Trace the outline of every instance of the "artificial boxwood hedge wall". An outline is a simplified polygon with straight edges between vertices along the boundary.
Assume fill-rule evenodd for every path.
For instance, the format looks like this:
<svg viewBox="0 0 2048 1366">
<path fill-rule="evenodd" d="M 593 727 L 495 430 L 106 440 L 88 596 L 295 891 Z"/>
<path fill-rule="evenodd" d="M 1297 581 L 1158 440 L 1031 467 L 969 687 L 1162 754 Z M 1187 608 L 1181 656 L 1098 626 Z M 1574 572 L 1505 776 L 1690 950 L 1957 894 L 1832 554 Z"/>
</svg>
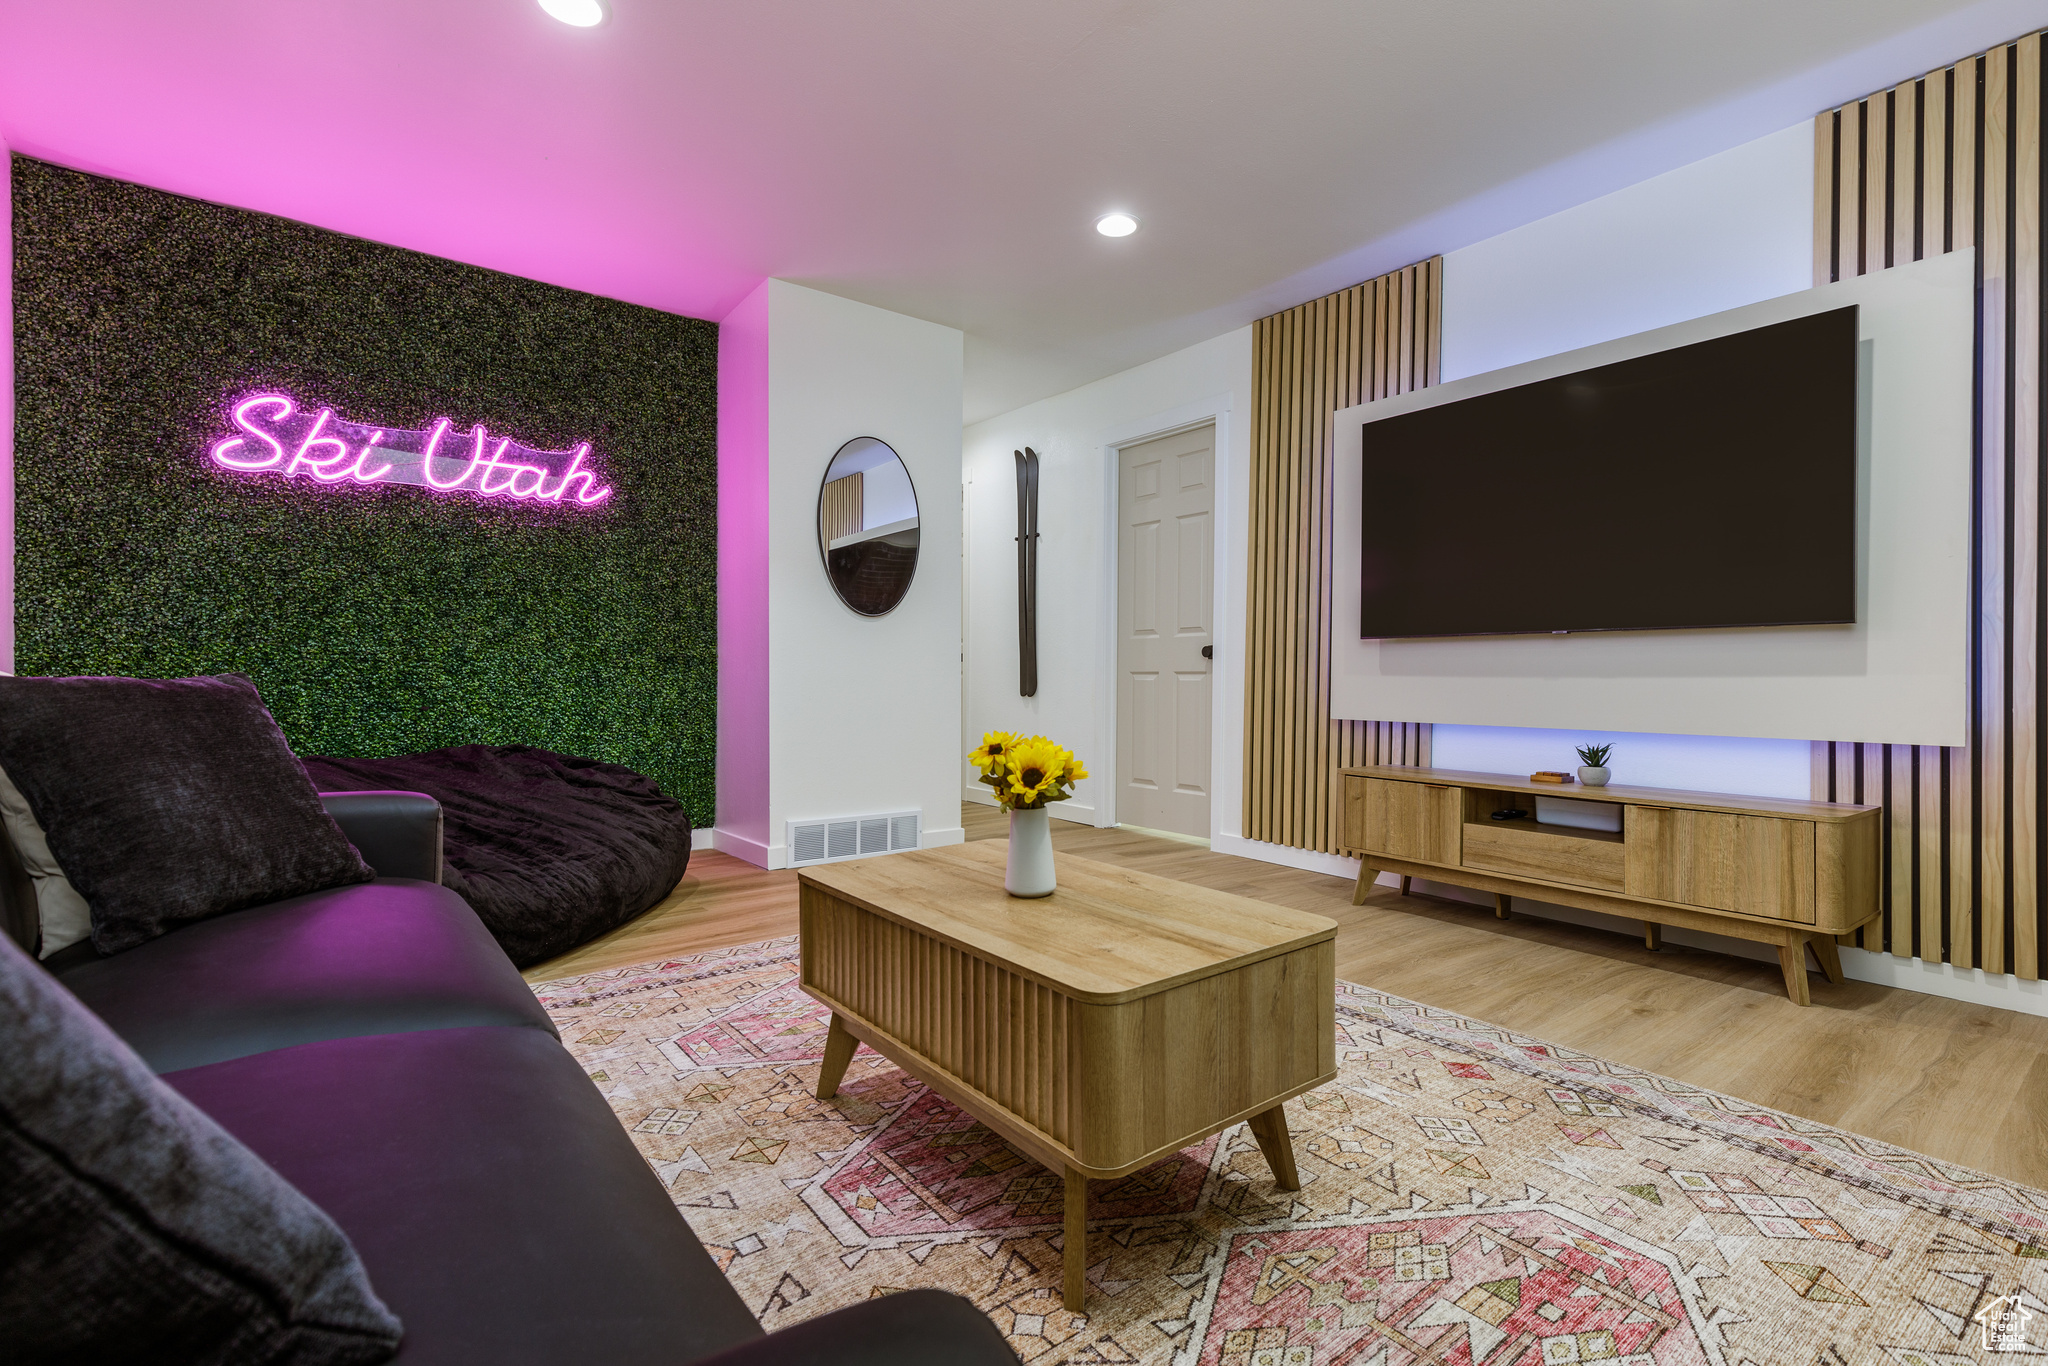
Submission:
<svg viewBox="0 0 2048 1366">
<path fill-rule="evenodd" d="M 18 673 L 166 677 L 240 670 L 252 677 L 299 752 L 368 758 L 467 743 L 526 743 L 628 765 L 655 777 L 703 827 L 712 822 L 715 737 L 715 325 L 16 157 L 13 162 Z M 226 405 L 252 389 L 277 389 L 348 419 L 418 430 L 443 415 L 549 450 L 587 440 L 615 496 L 595 514 L 432 494 L 411 487 L 332 488 L 218 469 L 206 455 L 230 431 Z M 516 205 L 476 205 L 476 213 L 517 213 Z"/>
</svg>

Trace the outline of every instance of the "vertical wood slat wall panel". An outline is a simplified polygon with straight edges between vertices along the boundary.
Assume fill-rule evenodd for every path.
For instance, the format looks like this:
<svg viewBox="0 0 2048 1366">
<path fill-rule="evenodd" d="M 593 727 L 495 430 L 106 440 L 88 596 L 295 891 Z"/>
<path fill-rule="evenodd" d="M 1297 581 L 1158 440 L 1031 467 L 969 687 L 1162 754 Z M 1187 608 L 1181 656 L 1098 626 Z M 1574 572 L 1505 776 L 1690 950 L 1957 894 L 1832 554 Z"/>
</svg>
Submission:
<svg viewBox="0 0 2048 1366">
<path fill-rule="evenodd" d="M 2048 533 L 2042 486 L 2048 466 L 2048 429 L 2041 408 L 2048 377 L 2047 240 L 2044 236 L 2043 37 L 2038 33 L 1818 116 L 1815 127 L 1815 279 L 1820 284 L 1978 244 L 1976 403 L 1972 477 L 1971 627 L 1968 744 L 1958 748 L 1829 742 L 1814 745 L 1813 786 L 1816 798 L 1885 804 L 1881 918 L 1853 936 L 1860 947 L 2039 980 L 2048 926 L 2040 894 L 2048 851 Z"/>
<path fill-rule="evenodd" d="M 1427 765 L 1431 732 L 1425 723 L 1331 720 L 1327 653 L 1331 618 L 1331 448 L 1334 411 L 1434 383 L 1439 379 L 1442 260 L 1433 258 L 1265 318 L 1255 324 L 1249 536 L 1245 763 L 1242 830 L 1246 838 L 1321 852 L 1336 850 L 1335 770 L 1363 764 Z"/>
<path fill-rule="evenodd" d="M 2014 517 L 2011 581 L 2010 756 L 2007 764 L 2010 788 L 2009 888 L 2007 893 L 2009 961 L 2029 964 L 2039 976 L 2042 920 L 2039 911 L 2043 772 L 2036 755 L 2043 740 L 2040 653 L 2048 636 L 2042 616 L 2041 459 L 2028 456 L 2043 451 L 2040 413 L 2042 348 L 2042 38 L 2018 44 L 2012 82 L 2012 211 L 2011 352 L 2008 391 Z M 2032 512 L 2032 534 L 2019 535 L 2019 521 Z"/>
<path fill-rule="evenodd" d="M 1972 909 L 1978 963 L 2003 963 L 2003 873 L 2005 866 L 2004 760 L 2008 758 L 2005 701 L 2009 672 L 2005 568 L 2013 530 L 2008 519 L 2004 401 L 2009 339 L 2006 329 L 2007 210 L 2006 48 L 1984 56 L 1980 83 L 1982 131 L 1978 142 L 1978 216 L 1980 247 L 1979 332 L 1981 344 L 1977 496 L 1979 534 L 1974 555 L 1976 652 L 1974 762 L 1972 766 L 1973 805 L 1977 826 L 1977 897 Z"/>
<path fill-rule="evenodd" d="M 1884 183 L 1884 243 L 1881 261 L 1883 268 L 1913 260 L 1911 230 L 1914 206 L 1913 202 L 1915 142 L 1914 124 L 1917 84 L 1910 82 L 1887 93 L 1885 162 L 1878 169 Z"/>
</svg>

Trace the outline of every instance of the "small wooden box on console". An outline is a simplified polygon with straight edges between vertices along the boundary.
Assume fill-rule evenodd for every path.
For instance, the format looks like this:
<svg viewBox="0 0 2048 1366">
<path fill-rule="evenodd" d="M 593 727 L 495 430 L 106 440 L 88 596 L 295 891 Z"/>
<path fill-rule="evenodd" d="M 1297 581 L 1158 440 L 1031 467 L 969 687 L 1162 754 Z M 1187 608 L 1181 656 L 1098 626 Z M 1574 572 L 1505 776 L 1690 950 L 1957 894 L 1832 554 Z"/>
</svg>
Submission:
<svg viewBox="0 0 2048 1366">
<path fill-rule="evenodd" d="M 1538 784 L 1516 776 L 1404 767 L 1362 767 L 1340 771 L 1341 845 L 1364 862 L 1353 903 L 1360 903 L 1380 872 L 1428 879 L 1495 893 L 1497 913 L 1506 916 L 1509 896 L 1520 895 L 1643 921 L 1648 945 L 1657 948 L 1659 926 L 1676 925 L 1776 945 L 1790 999 L 1809 1005 L 1805 955 L 1809 943 L 1830 981 L 1842 981 L 1835 939 L 1878 916 L 1879 807 L 1641 788 Z M 1495 822 L 1493 812 L 1519 808 L 1533 813 L 1536 796 L 1619 806 L 1619 833 L 1542 823 L 1530 818 Z"/>
</svg>

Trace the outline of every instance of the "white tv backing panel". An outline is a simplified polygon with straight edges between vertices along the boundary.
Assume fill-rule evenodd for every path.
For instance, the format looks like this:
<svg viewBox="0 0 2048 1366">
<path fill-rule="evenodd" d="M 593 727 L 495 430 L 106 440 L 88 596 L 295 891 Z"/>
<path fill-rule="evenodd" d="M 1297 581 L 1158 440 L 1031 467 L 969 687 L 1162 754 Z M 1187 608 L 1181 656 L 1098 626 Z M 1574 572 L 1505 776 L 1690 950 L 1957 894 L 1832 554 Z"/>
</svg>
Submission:
<svg viewBox="0 0 2048 1366">
<path fill-rule="evenodd" d="M 1961 251 L 1341 411 L 1334 416 L 1331 708 L 1335 718 L 1842 741 L 1962 745 L 1966 727 L 1972 416 L 1974 251 Z M 1380 640 L 1360 640 L 1361 452 L 1362 425 L 1391 416 L 1849 305 L 1860 305 L 1856 621 L 1854 625 Z M 1486 555 L 1524 572 L 1564 576 L 1643 572 L 1644 567 L 1603 561 L 1596 526 L 1531 526 L 1524 545 L 1474 546 L 1461 542 L 1457 506 L 1435 508 L 1445 555 Z"/>
</svg>

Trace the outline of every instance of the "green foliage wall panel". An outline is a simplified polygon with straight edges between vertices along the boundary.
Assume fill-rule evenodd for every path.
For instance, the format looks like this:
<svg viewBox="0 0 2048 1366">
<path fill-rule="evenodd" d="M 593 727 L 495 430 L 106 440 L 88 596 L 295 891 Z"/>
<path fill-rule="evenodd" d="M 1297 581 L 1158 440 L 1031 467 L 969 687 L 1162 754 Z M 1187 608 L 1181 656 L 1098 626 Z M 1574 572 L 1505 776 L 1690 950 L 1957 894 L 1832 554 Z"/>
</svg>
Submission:
<svg viewBox="0 0 2048 1366">
<path fill-rule="evenodd" d="M 712 821 L 716 667 L 716 326 L 17 157 L 13 162 L 17 540 L 16 670 L 27 675 L 248 673 L 300 753 L 374 757 L 467 743 L 532 744 L 627 765 L 654 776 L 704 826 Z M 600 512 L 577 512 L 383 486 L 345 489 L 221 470 L 206 458 L 233 400 L 255 389 L 280 390 L 351 420 L 419 430 L 443 415 L 548 450 L 588 440 L 614 496 Z"/>
</svg>

